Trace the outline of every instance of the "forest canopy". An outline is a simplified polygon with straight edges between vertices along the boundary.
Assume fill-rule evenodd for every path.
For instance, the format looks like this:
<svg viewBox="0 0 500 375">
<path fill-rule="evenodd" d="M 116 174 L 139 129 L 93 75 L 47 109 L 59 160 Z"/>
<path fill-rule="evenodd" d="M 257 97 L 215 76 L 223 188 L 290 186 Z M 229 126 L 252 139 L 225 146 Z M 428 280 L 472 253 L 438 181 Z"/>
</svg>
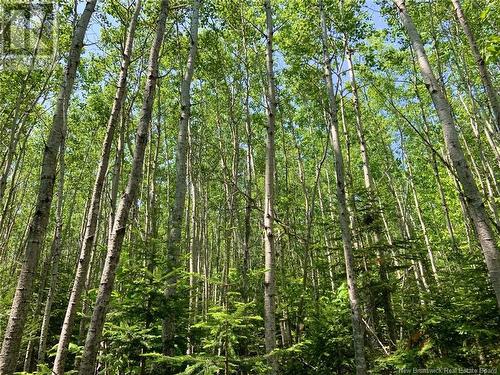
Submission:
<svg viewBox="0 0 500 375">
<path fill-rule="evenodd" d="M 442 373 L 497 373 L 500 357 L 500 2 L 493 0 L 32 0 L 0 0 L 0 374 L 111 375 L 230 374 L 253 375 Z"/>
</svg>

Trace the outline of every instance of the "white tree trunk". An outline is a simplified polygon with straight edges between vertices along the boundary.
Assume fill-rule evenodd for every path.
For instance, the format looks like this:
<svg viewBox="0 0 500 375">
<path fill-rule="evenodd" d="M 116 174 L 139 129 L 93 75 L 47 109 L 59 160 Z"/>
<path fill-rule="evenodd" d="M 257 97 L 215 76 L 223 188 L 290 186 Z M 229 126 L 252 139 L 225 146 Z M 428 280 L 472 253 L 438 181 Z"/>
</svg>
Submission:
<svg viewBox="0 0 500 375">
<path fill-rule="evenodd" d="M 467 207 L 475 228 L 488 270 L 491 282 L 496 296 L 498 306 L 500 310 L 500 256 L 495 242 L 495 238 L 486 213 L 483 201 L 470 169 L 465 159 L 464 153 L 460 144 L 450 104 L 441 89 L 432 70 L 419 34 L 406 8 L 404 0 L 393 0 L 396 6 L 403 25 L 407 32 L 416 56 L 424 82 L 430 94 L 443 129 L 445 145 L 461 186 L 465 195 Z"/>
<path fill-rule="evenodd" d="M 142 180 L 144 157 L 149 135 L 149 129 L 151 121 L 154 98 L 158 73 L 159 55 L 165 32 L 168 7 L 168 0 L 162 0 L 156 27 L 156 35 L 150 50 L 147 79 L 145 86 L 144 97 L 139 124 L 136 133 L 136 146 L 127 185 L 118 205 L 112 231 L 109 237 L 106 257 L 97 297 L 86 338 L 79 370 L 79 375 L 89 375 L 94 373 L 95 362 L 108 306 L 113 288 L 120 254 L 130 210 L 136 198 L 137 192 Z"/>
<path fill-rule="evenodd" d="M 496 91 L 493 85 L 491 77 L 487 69 L 486 64 L 479 50 L 475 37 L 470 28 L 461 7 L 460 0 L 451 0 L 459 23 L 462 27 L 463 31 L 467 38 L 469 45 L 478 68 L 480 77 L 485 89 L 490 105 L 495 123 L 494 126 L 497 132 L 500 132 L 500 102 Z"/>
<path fill-rule="evenodd" d="M 339 220 L 342 236 L 348 290 L 351 308 L 353 336 L 355 354 L 356 372 L 357 375 L 363 375 L 367 374 L 364 350 L 364 343 L 360 310 L 355 277 L 352 238 L 351 230 L 349 224 L 349 216 L 347 208 L 344 173 L 343 159 L 338 131 L 337 106 L 330 62 L 330 58 L 327 45 L 328 37 L 325 12 L 322 1 L 319 1 L 322 33 L 323 57 L 324 71 L 327 88 L 328 100 L 328 112 L 330 123 L 331 142 L 334 154 L 336 178 L 336 189 L 338 202 Z"/>
<path fill-rule="evenodd" d="M 64 368 L 67 351 L 72 332 L 78 304 L 84 287 L 96 231 L 104 182 L 108 168 L 111 148 L 115 131 L 119 118 L 125 95 L 128 70 L 130 64 L 135 30 L 141 7 L 141 0 L 137 0 L 132 18 L 127 33 L 127 38 L 124 50 L 120 73 L 117 84 L 117 89 L 115 95 L 111 112 L 108 121 L 106 132 L 103 142 L 100 162 L 98 167 L 96 179 L 94 184 L 90 206 L 87 215 L 85 216 L 86 224 L 74 281 L 60 334 L 56 356 L 53 367 L 53 373 L 57 375 L 64 375 Z"/>
<path fill-rule="evenodd" d="M 268 373 L 275 374 L 278 372 L 278 363 L 275 355 L 268 355 L 274 350 L 276 345 L 275 308 L 276 290 L 275 271 L 275 256 L 273 227 L 274 221 L 274 178 L 276 165 L 275 160 L 275 126 L 277 110 L 276 93 L 276 88 L 273 63 L 273 26 L 271 0 L 266 0 L 264 4 L 266 19 L 267 38 L 266 51 L 267 91 L 266 97 L 267 124 L 266 155 L 264 191 L 264 215 L 263 219 L 264 229 L 264 256 L 265 260 L 264 287 L 264 314 L 265 336 L 265 349 L 268 356 L 268 362 L 271 368 Z"/>
<path fill-rule="evenodd" d="M 64 120 L 72 90 L 87 28 L 96 5 L 97 0 L 88 0 L 85 8 L 75 28 L 62 84 L 61 84 L 51 129 L 45 147 L 43 157 L 35 210 L 31 219 L 26 244 L 24 262 L 20 273 L 0 354 L 0 374 L 7 375 L 14 372 L 16 364 L 32 291 L 33 282 L 38 261 L 41 246 L 45 236 L 49 219 L 55 181 L 57 165 L 57 156 L 65 133 Z"/>
<path fill-rule="evenodd" d="M 56 288 L 62 243 L 63 214 L 64 198 L 65 157 L 65 137 L 64 137 L 61 144 L 59 160 L 59 172 L 58 183 L 56 217 L 56 224 L 54 237 L 51 252 L 49 270 L 50 268 L 48 290 L 40 332 L 38 352 L 38 364 L 43 363 L 45 359 L 46 346 L 50 320 L 51 310 Z M 64 125 L 66 127 L 66 120 Z"/>
<path fill-rule="evenodd" d="M 166 269 L 166 273 L 171 275 L 167 280 L 167 284 L 164 293 L 166 298 L 170 299 L 176 295 L 176 284 L 178 276 L 174 270 L 179 267 L 180 263 L 181 251 L 180 246 L 185 203 L 185 199 L 187 187 L 186 178 L 188 124 L 190 120 L 191 110 L 191 84 L 194 72 L 196 62 L 198 45 L 198 25 L 200 0 L 193 0 L 190 30 L 190 46 L 186 69 L 181 85 L 180 102 L 181 106 L 181 110 L 176 150 L 176 166 L 175 197 L 174 204 L 170 212 L 169 233 L 167 241 L 167 251 L 168 263 Z M 167 315 L 163 322 L 162 332 L 163 352 L 167 355 L 174 355 L 174 346 L 173 339 L 175 335 L 175 311 L 171 311 Z"/>
</svg>

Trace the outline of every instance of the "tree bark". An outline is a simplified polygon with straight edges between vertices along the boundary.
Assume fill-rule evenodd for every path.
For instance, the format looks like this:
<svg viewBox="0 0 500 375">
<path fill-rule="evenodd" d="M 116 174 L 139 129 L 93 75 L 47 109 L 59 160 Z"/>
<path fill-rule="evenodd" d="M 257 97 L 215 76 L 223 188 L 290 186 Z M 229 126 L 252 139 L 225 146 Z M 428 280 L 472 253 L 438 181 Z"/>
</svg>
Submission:
<svg viewBox="0 0 500 375">
<path fill-rule="evenodd" d="M 116 126 L 119 121 L 120 113 L 122 108 L 125 95 L 128 72 L 131 58 L 135 30 L 141 7 L 141 0 L 137 0 L 132 18 L 128 29 L 119 78 L 111 112 L 109 117 L 106 131 L 102 146 L 101 157 L 93 190 L 89 211 L 85 217 L 86 224 L 74 281 L 60 334 L 57 351 L 53 367 L 53 371 L 56 375 L 60 375 L 64 374 L 64 368 L 67 351 L 72 332 L 78 304 L 84 287 L 96 231 L 104 182 L 108 168 L 112 144 Z"/>
<path fill-rule="evenodd" d="M 485 89 L 490 105 L 495 123 L 494 126 L 497 132 L 500 132 L 500 102 L 496 91 L 493 85 L 490 73 L 487 69 L 486 64 L 481 54 L 474 35 L 472 31 L 469 27 L 468 22 L 461 7 L 460 0 L 451 0 L 459 23 L 462 28 L 464 33 L 466 36 L 472 53 L 478 68 L 480 77 Z"/>
<path fill-rule="evenodd" d="M 249 287 L 248 283 L 250 262 L 250 249 L 251 227 L 251 215 L 253 200 L 252 196 L 253 194 L 252 188 L 253 178 L 252 168 L 253 156 L 252 123 L 250 111 L 250 77 L 248 63 L 249 65 L 245 34 L 243 34 L 243 39 L 245 74 L 245 127 L 247 148 L 246 151 L 245 200 L 244 228 L 243 245 L 243 289 L 242 296 L 244 301 L 248 303 L 249 297 Z"/>
<path fill-rule="evenodd" d="M 339 208 L 339 221 L 342 235 L 348 291 L 351 306 L 353 337 L 355 354 L 356 372 L 357 375 L 365 375 L 367 372 L 364 348 L 364 342 L 362 328 L 362 323 L 355 277 L 353 250 L 352 252 L 352 236 L 349 221 L 346 198 L 343 159 L 340 140 L 339 138 L 336 96 L 334 89 L 330 59 L 328 48 L 328 36 L 325 11 L 322 0 L 319 2 L 321 23 L 324 73 L 326 82 L 328 98 L 328 112 L 330 123 L 330 133 L 335 162 L 336 182 L 336 189 Z"/>
<path fill-rule="evenodd" d="M 274 237 L 273 227 L 274 223 L 274 178 L 276 165 L 275 158 L 275 126 L 277 110 L 276 91 L 276 87 L 273 63 L 273 38 L 274 34 L 271 3 L 271 0 L 265 0 L 264 4 L 266 19 L 266 56 L 267 90 L 266 96 L 267 128 L 265 170 L 264 193 L 264 215 L 263 219 L 264 231 L 264 265 L 265 269 L 264 278 L 264 315 L 265 337 L 265 350 L 268 356 L 269 374 L 278 374 L 278 364 L 276 356 L 272 353 L 276 346 L 275 307 L 276 290 L 275 269 L 275 260 Z"/>
<path fill-rule="evenodd" d="M 136 197 L 142 178 L 144 157 L 149 135 L 149 129 L 151 121 L 153 105 L 158 74 L 159 55 L 165 32 L 168 7 L 168 0 L 162 0 L 161 2 L 155 37 L 150 52 L 148 66 L 148 71 L 141 114 L 136 133 L 136 146 L 133 157 L 132 166 L 125 191 L 122 196 L 118 205 L 112 232 L 109 237 L 107 253 L 95 306 L 87 334 L 78 374 L 85 375 L 93 374 L 99 343 L 101 337 L 108 306 L 112 292 L 121 249 L 125 234 L 129 214 Z"/>
<path fill-rule="evenodd" d="M 189 124 L 191 113 L 191 84 L 193 77 L 196 62 L 198 46 L 198 25 L 200 0 L 193 0 L 190 30 L 190 46 L 186 69 L 181 84 L 180 102 L 181 110 L 176 150 L 176 165 L 175 198 L 173 206 L 170 212 L 169 223 L 169 232 L 167 242 L 167 261 L 166 274 L 170 274 L 167 280 L 167 284 L 164 292 L 166 299 L 172 299 L 176 297 L 176 285 L 178 278 L 176 270 L 180 265 L 181 251 L 180 246 L 183 220 L 185 205 L 185 199 L 187 187 L 186 178 L 187 150 L 188 122 Z M 176 311 L 169 311 L 162 324 L 162 331 L 163 353 L 166 355 L 174 355 L 175 319 Z"/>
<path fill-rule="evenodd" d="M 442 126 L 443 130 L 445 145 L 464 193 L 468 209 L 475 228 L 488 270 L 490 279 L 496 296 L 498 308 L 500 309 L 500 256 L 484 205 L 484 203 L 465 158 L 464 153 L 460 144 L 450 104 L 446 98 L 432 70 L 419 34 L 406 8 L 405 0 L 394 0 L 402 22 L 407 31 L 410 40 L 416 55 L 423 79 L 430 94 Z"/>
<path fill-rule="evenodd" d="M 57 280 L 62 243 L 63 213 L 64 197 L 65 157 L 65 138 L 64 136 L 61 145 L 59 160 L 59 171 L 57 196 L 56 221 L 55 232 L 50 257 L 50 270 L 48 290 L 40 332 L 38 351 L 38 363 L 43 363 L 45 359 L 45 355 L 48 331 L 49 327 L 51 310 L 55 292 Z"/>
<path fill-rule="evenodd" d="M 51 129 L 44 150 L 35 211 L 31 219 L 25 250 L 25 257 L 19 277 L 7 327 L 5 332 L 0 355 L 0 373 L 7 375 L 12 373 L 15 369 L 27 314 L 28 307 L 32 293 L 32 288 L 41 246 L 45 236 L 49 219 L 55 181 L 57 165 L 57 157 L 65 132 L 64 121 L 76 74 L 77 67 L 79 63 L 85 34 L 91 17 L 94 11 L 97 0 L 88 0 L 84 10 L 76 26 L 72 39 L 63 81 L 60 87 Z"/>
</svg>

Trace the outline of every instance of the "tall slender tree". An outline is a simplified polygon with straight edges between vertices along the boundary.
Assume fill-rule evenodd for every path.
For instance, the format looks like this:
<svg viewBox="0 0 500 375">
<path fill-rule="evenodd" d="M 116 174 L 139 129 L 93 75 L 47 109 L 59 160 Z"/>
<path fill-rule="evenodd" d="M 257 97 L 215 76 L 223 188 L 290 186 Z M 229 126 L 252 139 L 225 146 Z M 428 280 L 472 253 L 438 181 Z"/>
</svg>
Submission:
<svg viewBox="0 0 500 375">
<path fill-rule="evenodd" d="M 101 202 L 103 187 L 108 168 L 112 145 L 116 127 L 119 122 L 120 114 L 122 110 L 127 84 L 128 71 L 131 61 L 135 32 L 141 8 L 141 0 L 136 0 L 134 11 L 128 28 L 119 77 L 117 83 L 117 87 L 102 146 L 101 155 L 93 190 L 89 210 L 85 218 L 85 229 L 75 276 L 59 339 L 56 356 L 54 361 L 53 372 L 58 375 L 62 375 L 64 371 L 65 359 L 67 354 L 67 350 L 70 340 L 77 309 L 86 280 L 92 250 L 95 240 L 97 225 Z"/>
<path fill-rule="evenodd" d="M 0 355 L 0 373 L 7 375 L 14 372 L 16 364 L 31 296 L 34 279 L 41 247 L 45 236 L 49 219 L 54 190 L 57 167 L 57 156 L 66 131 L 64 124 L 69 103 L 79 63 L 85 35 L 92 15 L 98 0 L 88 0 L 84 10 L 79 19 L 74 30 L 64 75 L 59 91 L 51 128 L 48 136 L 43 155 L 35 210 L 30 222 L 25 249 L 25 255 L 11 309 L 8 324 L 5 332 Z"/>
<path fill-rule="evenodd" d="M 185 214 L 185 199 L 187 187 L 186 175 L 187 155 L 187 146 L 188 126 L 191 116 L 191 85 L 193 78 L 196 62 L 198 46 L 198 34 L 199 14 L 200 0 L 193 0 L 189 35 L 190 45 L 186 68 L 181 84 L 180 93 L 180 105 L 181 109 L 177 139 L 176 152 L 176 163 L 175 196 L 173 205 L 170 212 L 169 223 L 169 230 L 167 242 L 167 263 L 166 272 L 169 276 L 167 280 L 167 285 L 165 289 L 165 297 L 172 300 L 176 295 L 176 285 L 178 278 L 177 269 L 180 265 L 181 257 L 181 238 L 183 218 Z M 173 355 L 174 353 L 175 320 L 176 312 L 171 310 L 163 321 L 162 333 L 163 347 L 164 354 Z"/>
<path fill-rule="evenodd" d="M 359 99 L 357 82 L 352 57 L 352 52 L 347 45 L 347 60 L 350 74 L 354 108 L 356 119 L 356 129 L 358 137 L 362 164 L 364 185 L 368 193 L 369 197 L 369 205 L 376 205 L 377 199 L 377 193 L 374 184 L 369 158 L 369 154 L 365 134 L 363 123 L 361 107 Z M 389 346 L 394 347 L 396 342 L 396 323 L 393 311 L 387 267 L 387 259 L 381 251 L 377 250 L 377 256 L 380 260 L 379 269 L 379 273 L 382 284 L 382 300 L 389 336 Z M 376 230 L 373 235 L 374 242 L 377 246 L 381 241 L 379 233 Z"/>
<path fill-rule="evenodd" d="M 168 0 L 161 0 L 158 18 L 156 25 L 156 31 L 149 55 L 148 70 L 144 93 L 140 119 L 136 131 L 136 146 L 133 156 L 131 170 L 128 177 L 127 185 L 118 205 L 112 231 L 109 237 L 106 257 L 101 278 L 99 289 L 92 316 L 88 330 L 78 374 L 83 375 L 94 374 L 94 368 L 107 310 L 113 288 L 121 250 L 126 230 L 130 210 L 136 199 L 138 189 L 142 181 L 144 157 L 149 135 L 149 131 L 152 115 L 158 72 L 160 50 L 164 37 L 169 4 Z"/>
<path fill-rule="evenodd" d="M 394 0 L 402 23 L 405 28 L 416 55 L 421 74 L 432 100 L 442 126 L 445 144 L 450 159 L 466 199 L 467 208 L 475 228 L 488 270 L 491 282 L 497 301 L 498 308 L 500 309 L 500 254 L 495 242 L 495 237 L 491 227 L 490 220 L 486 212 L 484 203 L 465 157 L 459 138 L 454 119 L 451 106 L 434 74 L 419 34 L 408 11 L 404 0 Z"/>
<path fill-rule="evenodd" d="M 269 374 L 278 374 L 278 364 L 276 356 L 272 353 L 276 346 L 276 329 L 275 325 L 276 293 L 275 259 L 274 228 L 273 230 L 275 211 L 274 202 L 276 161 L 275 160 L 275 135 L 277 108 L 276 87 L 273 58 L 273 43 L 274 31 L 272 9 L 270 0 L 266 0 L 264 4 L 266 23 L 266 63 L 267 81 L 266 102 L 267 124 L 266 153 L 264 188 L 264 215 L 263 219 L 264 231 L 264 265 L 265 269 L 264 278 L 264 315 L 265 337 L 265 347 L 270 367 Z"/>
<path fill-rule="evenodd" d="M 55 231 L 50 254 L 50 264 L 49 271 L 48 289 L 40 332 L 38 351 L 38 363 L 43 363 L 45 359 L 45 354 L 47 343 L 47 338 L 52 310 L 52 306 L 56 291 L 60 260 L 62 249 L 63 223 L 64 189 L 65 167 L 65 147 L 66 143 L 64 137 L 61 144 L 61 148 L 59 158 L 59 170 L 57 196 L 56 215 Z"/>
<path fill-rule="evenodd" d="M 336 179 L 336 190 L 338 202 L 339 222 L 341 230 L 349 298 L 351 307 L 353 336 L 356 364 L 356 375 L 365 375 L 367 372 L 364 348 L 362 321 L 359 298 L 357 291 L 351 229 L 349 223 L 349 216 L 347 208 L 346 193 L 343 160 L 341 144 L 339 137 L 337 112 L 338 111 L 336 94 L 332 75 L 331 60 L 328 45 L 328 31 L 324 6 L 323 1 L 319 1 L 321 28 L 321 35 L 323 54 L 323 65 L 327 91 L 328 101 L 328 106 L 327 110 L 329 123 L 330 139 L 334 155 Z"/>
<path fill-rule="evenodd" d="M 494 86 L 491 77 L 491 75 L 487 68 L 486 63 L 480 51 L 474 34 L 470 28 L 467 20 L 461 6 L 460 0 L 451 0 L 459 23 L 466 37 L 477 66 L 481 80 L 485 89 L 487 97 L 488 98 L 495 123 L 494 127 L 498 133 L 500 130 L 500 101 L 498 97 L 497 91 Z"/>
</svg>

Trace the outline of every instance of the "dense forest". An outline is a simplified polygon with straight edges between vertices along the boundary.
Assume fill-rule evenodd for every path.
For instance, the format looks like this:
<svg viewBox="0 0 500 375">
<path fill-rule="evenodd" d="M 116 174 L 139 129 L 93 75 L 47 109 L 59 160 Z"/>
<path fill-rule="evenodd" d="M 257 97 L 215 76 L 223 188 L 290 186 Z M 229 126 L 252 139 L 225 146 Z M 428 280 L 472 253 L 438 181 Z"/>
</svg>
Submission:
<svg viewBox="0 0 500 375">
<path fill-rule="evenodd" d="M 493 0 L 58 0 L 48 1 L 3 0 L 0 9 L 0 374 L 111 375 L 144 374 L 292 374 L 495 373 L 500 366 L 500 43 L 500 1 Z"/>
</svg>

